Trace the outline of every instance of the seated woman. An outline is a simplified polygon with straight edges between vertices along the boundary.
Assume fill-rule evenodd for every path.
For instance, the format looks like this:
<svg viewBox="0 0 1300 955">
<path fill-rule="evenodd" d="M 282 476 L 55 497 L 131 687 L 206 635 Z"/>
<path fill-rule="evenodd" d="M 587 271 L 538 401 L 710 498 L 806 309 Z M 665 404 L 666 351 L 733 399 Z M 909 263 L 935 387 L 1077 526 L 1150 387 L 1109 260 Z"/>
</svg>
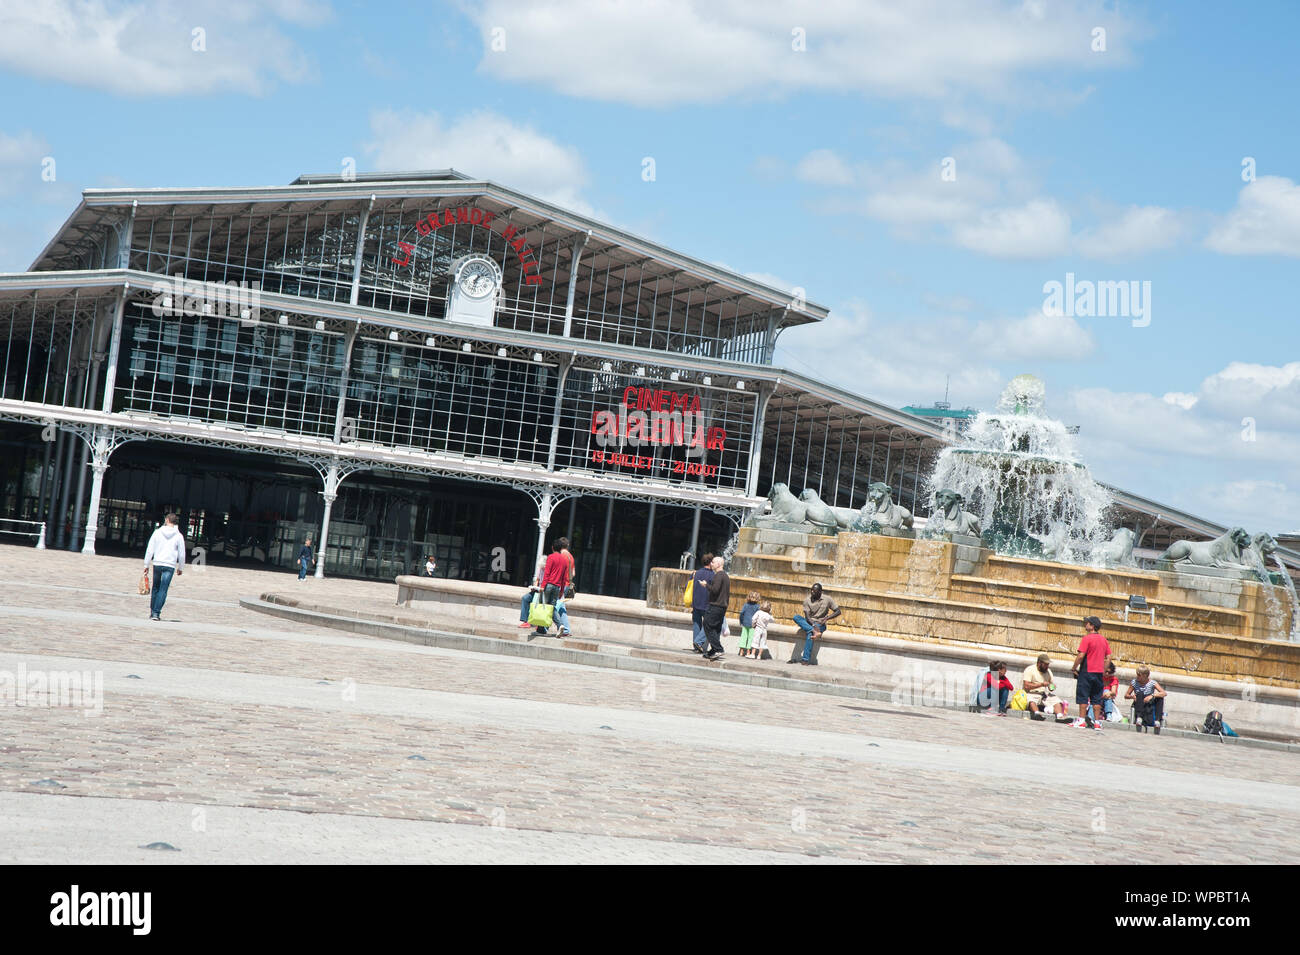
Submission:
<svg viewBox="0 0 1300 955">
<path fill-rule="evenodd" d="M 528 589 L 521 599 L 520 610 L 520 621 L 518 625 L 520 629 L 527 629 L 532 626 L 527 622 L 531 605 L 536 595 L 542 592 L 542 576 L 545 560 L 543 559 L 538 562 L 534 577 Z"/>
<path fill-rule="evenodd" d="M 1005 716 L 1009 701 L 1010 693 L 1014 691 L 1014 686 L 1006 675 L 1007 667 L 1005 663 L 1000 661 L 994 661 L 990 666 L 989 671 L 985 673 L 978 696 L 978 703 L 981 708 L 991 711 L 994 687 L 996 686 L 998 697 L 998 716 Z"/>
<path fill-rule="evenodd" d="M 1145 732 L 1148 726 L 1154 727 L 1154 734 L 1159 735 L 1163 719 L 1164 699 L 1167 694 L 1157 681 L 1151 679 L 1149 667 L 1142 667 L 1137 670 L 1136 677 L 1127 688 L 1125 699 L 1134 700 L 1135 728 L 1140 732 Z"/>
</svg>

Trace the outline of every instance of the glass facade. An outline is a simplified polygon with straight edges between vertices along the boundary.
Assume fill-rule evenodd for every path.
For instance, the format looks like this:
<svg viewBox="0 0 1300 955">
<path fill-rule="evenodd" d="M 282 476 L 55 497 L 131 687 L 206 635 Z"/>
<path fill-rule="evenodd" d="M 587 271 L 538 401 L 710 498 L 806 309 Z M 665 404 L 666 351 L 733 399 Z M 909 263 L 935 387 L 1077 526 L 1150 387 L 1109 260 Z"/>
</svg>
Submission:
<svg viewBox="0 0 1300 955">
<path fill-rule="evenodd" d="M 588 237 L 585 232 L 480 194 L 438 198 L 385 198 L 372 203 L 351 199 L 294 202 L 140 205 L 131 223 L 127 267 L 165 277 L 214 283 L 244 283 L 261 291 L 348 304 L 356 275 L 358 306 L 440 320 L 446 313 L 450 264 L 467 254 L 487 255 L 501 267 L 504 280 L 496 327 L 575 338 L 674 353 L 768 365 L 776 338 L 795 302 L 766 299 L 708 279 L 634 249 Z M 42 268 L 106 268 L 116 264 L 123 226 L 117 225 L 47 260 Z"/>
</svg>

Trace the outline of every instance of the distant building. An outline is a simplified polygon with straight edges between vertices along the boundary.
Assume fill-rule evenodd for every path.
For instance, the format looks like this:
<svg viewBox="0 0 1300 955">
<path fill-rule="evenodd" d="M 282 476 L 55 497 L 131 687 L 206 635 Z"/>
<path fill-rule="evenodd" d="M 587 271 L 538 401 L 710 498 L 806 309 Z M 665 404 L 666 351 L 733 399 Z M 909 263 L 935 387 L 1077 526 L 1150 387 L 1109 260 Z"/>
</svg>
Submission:
<svg viewBox="0 0 1300 955">
<path fill-rule="evenodd" d="M 974 408 L 953 409 L 948 401 L 936 401 L 930 406 L 923 407 L 911 406 L 904 406 L 901 410 L 914 416 L 926 419 L 951 432 L 959 434 L 969 430 L 971 420 L 975 418 L 979 412 Z"/>
</svg>

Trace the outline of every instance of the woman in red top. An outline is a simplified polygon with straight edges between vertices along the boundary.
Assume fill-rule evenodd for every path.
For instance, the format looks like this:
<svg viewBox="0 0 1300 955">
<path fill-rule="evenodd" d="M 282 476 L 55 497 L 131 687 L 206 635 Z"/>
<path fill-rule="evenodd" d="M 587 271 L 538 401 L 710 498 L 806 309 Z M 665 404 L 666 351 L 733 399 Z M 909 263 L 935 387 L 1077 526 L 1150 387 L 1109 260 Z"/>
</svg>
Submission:
<svg viewBox="0 0 1300 955">
<path fill-rule="evenodd" d="M 1007 665 L 1003 662 L 998 661 L 991 664 L 989 670 L 985 675 L 979 699 L 981 705 L 991 710 L 992 702 L 992 691 L 996 677 L 996 684 L 998 692 L 998 716 L 1005 716 L 1009 701 L 1010 693 L 1014 691 L 1014 686 L 1006 675 Z"/>
</svg>

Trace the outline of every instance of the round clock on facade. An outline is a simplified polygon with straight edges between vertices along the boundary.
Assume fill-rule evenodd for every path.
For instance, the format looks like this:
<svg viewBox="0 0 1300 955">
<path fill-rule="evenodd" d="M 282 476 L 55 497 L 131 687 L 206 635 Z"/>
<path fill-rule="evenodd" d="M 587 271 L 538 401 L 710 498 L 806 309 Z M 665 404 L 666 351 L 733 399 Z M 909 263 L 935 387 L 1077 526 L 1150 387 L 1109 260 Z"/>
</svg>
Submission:
<svg viewBox="0 0 1300 955">
<path fill-rule="evenodd" d="M 465 260 L 458 269 L 455 280 L 461 292 L 471 299 L 482 299 L 492 294 L 498 287 L 500 280 L 500 270 L 494 261 L 485 257 L 473 257 Z"/>
</svg>

